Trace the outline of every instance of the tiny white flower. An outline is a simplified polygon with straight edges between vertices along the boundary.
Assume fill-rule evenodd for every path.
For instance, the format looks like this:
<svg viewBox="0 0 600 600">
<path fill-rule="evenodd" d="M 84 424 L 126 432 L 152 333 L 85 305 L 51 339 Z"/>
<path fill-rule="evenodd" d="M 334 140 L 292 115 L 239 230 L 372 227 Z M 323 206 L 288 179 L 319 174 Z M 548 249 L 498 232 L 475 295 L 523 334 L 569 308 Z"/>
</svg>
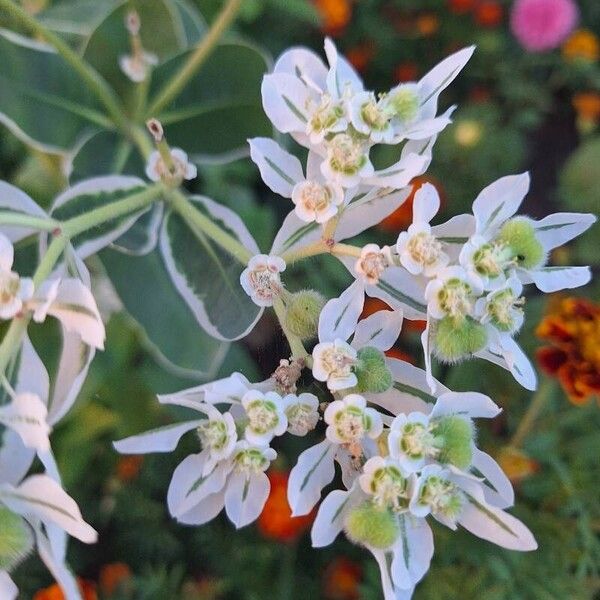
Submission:
<svg viewBox="0 0 600 600">
<path fill-rule="evenodd" d="M 393 420 L 388 439 L 388 446 L 391 457 L 397 459 L 402 468 L 409 472 L 415 472 L 421 469 L 429 458 L 434 458 L 438 455 L 439 451 L 435 444 L 435 439 L 429 428 L 429 416 L 419 412 L 413 412 L 407 415 L 402 413 Z"/>
<path fill-rule="evenodd" d="M 421 112 L 421 92 L 419 84 L 410 82 L 411 83 L 403 83 L 391 90 L 385 99 L 387 107 L 397 125 L 405 128 L 414 123 L 419 119 Z"/>
<path fill-rule="evenodd" d="M 13 246 L 9 239 L 0 233 L 0 319 L 8 320 L 13 318 L 22 311 L 24 302 L 30 299 L 33 294 L 34 288 L 32 280 L 28 278 L 22 278 L 15 272 L 12 269 L 14 258 L 14 251 Z"/>
<path fill-rule="evenodd" d="M 394 136 L 394 131 L 390 123 L 393 113 L 390 109 L 386 98 L 377 101 L 374 92 L 361 92 L 354 95 L 349 102 L 349 110 L 352 126 L 361 134 L 369 136 L 372 142 L 377 143 L 390 143 Z"/>
<path fill-rule="evenodd" d="M 313 376 L 319 381 L 327 382 L 328 388 L 332 391 L 350 388 L 357 384 L 357 380 L 356 375 L 352 372 L 352 368 L 357 359 L 357 351 L 347 343 L 337 338 L 334 342 L 322 342 L 316 345 L 312 352 L 313 360 Z"/>
<path fill-rule="evenodd" d="M 241 440 L 236 443 L 233 455 L 233 462 L 235 471 L 250 476 L 264 472 L 269 468 L 270 464 L 277 456 L 276 451 L 271 448 L 253 444 L 247 440 Z"/>
<path fill-rule="evenodd" d="M 155 54 L 145 51 L 141 51 L 134 54 L 123 55 L 119 57 L 119 65 L 123 73 L 134 83 L 140 83 L 146 80 L 151 69 L 158 64 L 158 58 Z"/>
<path fill-rule="evenodd" d="M 229 458 L 233 452 L 237 441 L 237 435 L 235 422 L 230 412 L 221 413 L 216 409 L 212 409 L 207 406 L 206 409 L 208 418 L 198 425 L 197 430 L 203 448 L 209 452 L 209 459 L 207 462 L 207 472 L 212 469 L 217 462 Z"/>
<path fill-rule="evenodd" d="M 288 422 L 288 432 L 297 436 L 304 436 L 315 428 L 319 420 L 319 400 L 314 394 L 308 393 L 302 393 L 298 395 L 289 394 L 284 397 L 283 401 L 285 408 L 285 412 Z"/>
<path fill-rule="evenodd" d="M 441 319 L 447 316 L 454 318 L 461 318 L 472 314 L 476 300 L 482 293 L 480 282 L 468 274 L 461 266 L 450 266 L 438 271 L 436 278 L 430 281 L 425 290 L 425 297 L 428 303 L 428 314 L 437 319 Z"/>
<path fill-rule="evenodd" d="M 173 171 L 166 164 L 158 150 L 153 151 L 150 155 L 148 159 L 145 172 L 148 178 L 152 181 L 158 182 L 162 180 L 179 182 L 183 180 L 189 180 L 194 179 L 197 175 L 197 169 L 195 165 L 189 161 L 188 156 L 181 148 L 172 148 L 170 151 L 173 164 Z"/>
<path fill-rule="evenodd" d="M 524 307 L 525 299 L 521 296 L 523 288 L 522 284 L 515 276 L 511 276 L 501 288 L 490 292 L 487 296 L 477 300 L 475 307 L 475 314 L 484 324 L 488 324 L 498 332 L 506 334 L 513 334 L 521 328 L 524 320 Z"/>
<path fill-rule="evenodd" d="M 271 256 L 263 254 L 259 254 L 251 258 L 246 269 L 240 274 L 240 282 L 244 290 L 258 306 L 272 306 L 274 298 L 281 292 L 282 286 L 280 277 L 280 273 L 285 271 L 286 265 L 284 260 L 277 256 Z"/>
<path fill-rule="evenodd" d="M 484 237 L 475 234 L 464 244 L 459 256 L 459 262 L 469 273 L 474 278 L 479 279 L 481 287 L 487 290 L 496 289 L 504 284 L 506 280 L 505 273 L 508 269 L 515 266 L 516 262 L 510 249 L 506 243 L 496 240 L 487 241 Z"/>
<path fill-rule="evenodd" d="M 360 487 L 367 495 L 371 496 L 375 504 L 382 508 L 388 508 L 396 512 L 403 512 L 407 510 L 412 491 L 413 477 L 404 471 L 398 462 L 392 457 L 375 456 L 369 459 L 363 467 L 363 472 L 358 479 Z"/>
<path fill-rule="evenodd" d="M 307 109 L 310 115 L 306 127 L 306 132 L 312 144 L 318 144 L 322 142 L 328 134 L 344 131 L 347 126 L 347 120 L 344 116 L 344 108 L 343 103 L 335 99 L 329 93 L 323 93 L 316 101 L 311 98 L 307 103 Z"/>
<path fill-rule="evenodd" d="M 408 231 L 400 233 L 397 241 L 396 248 L 401 264 L 413 275 L 423 274 L 428 277 L 434 276 L 438 271 L 449 263 L 449 257 L 443 250 L 442 243 L 433 235 L 430 223 L 431 219 L 437 214 L 440 204 L 439 196 L 435 187 L 428 183 L 420 188 L 415 195 L 413 207 L 413 222 L 409 227 Z"/>
<path fill-rule="evenodd" d="M 325 142 L 326 154 L 326 159 L 321 166 L 321 171 L 326 180 L 334 182 L 346 188 L 354 187 L 360 183 L 361 178 L 370 176 L 374 173 L 374 169 L 369 159 L 368 148 L 363 141 L 358 140 L 347 133 L 339 133 Z"/>
<path fill-rule="evenodd" d="M 284 404 L 280 395 L 274 392 L 269 392 L 263 393 L 257 390 L 250 390 L 242 397 L 242 404 L 246 412 L 248 422 L 245 428 L 245 437 L 249 442 L 253 444 L 266 446 L 274 437 L 282 435 L 286 430 L 288 426 L 288 422 L 284 409 Z"/>
<path fill-rule="evenodd" d="M 381 416 L 375 409 L 367 407 L 365 398 L 357 394 L 349 394 L 341 400 L 337 400 L 329 404 L 323 417 L 328 425 L 326 432 L 327 439 L 336 444 L 359 444 L 364 437 L 375 439 L 381 434 L 383 427 Z"/>
<path fill-rule="evenodd" d="M 335 183 L 321 183 L 317 181 L 310 180 L 306 180 L 298 183 L 294 186 L 291 197 L 295 207 L 295 213 L 302 221 L 311 222 L 324 223 L 336 215 L 339 207 L 344 202 L 344 193 L 342 187 Z"/>
<path fill-rule="evenodd" d="M 368 285 L 376 285 L 386 268 L 393 264 L 393 259 L 389 247 L 385 246 L 381 248 L 376 244 L 368 244 L 362 248 L 360 257 L 355 264 L 355 271 Z"/>
</svg>

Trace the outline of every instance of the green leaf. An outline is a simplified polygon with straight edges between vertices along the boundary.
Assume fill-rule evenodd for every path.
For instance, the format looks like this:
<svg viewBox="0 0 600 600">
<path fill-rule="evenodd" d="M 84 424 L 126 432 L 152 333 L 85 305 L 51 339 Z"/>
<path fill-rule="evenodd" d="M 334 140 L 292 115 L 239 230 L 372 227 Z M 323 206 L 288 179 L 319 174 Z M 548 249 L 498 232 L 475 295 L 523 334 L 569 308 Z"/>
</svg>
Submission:
<svg viewBox="0 0 600 600">
<path fill-rule="evenodd" d="M 5 30 L 0 31 L 0 121 L 24 142 L 45 151 L 62 152 L 71 149 L 83 135 L 106 125 L 108 121 L 105 115 L 98 109 L 98 104 L 76 74 L 51 47 Z"/>
<path fill-rule="evenodd" d="M 252 329 L 263 311 L 244 292 L 240 284 L 240 276 L 245 266 L 198 230 L 188 223 L 178 213 L 172 212 L 165 217 L 160 237 L 160 248 L 173 283 L 192 311 L 200 325 L 209 333 L 218 339 L 233 340 L 242 338 Z M 213 221 L 216 225 L 241 242 L 253 254 L 260 253 L 256 243 L 237 214 L 207 198 L 198 196 L 191 199 L 196 209 Z"/>
<path fill-rule="evenodd" d="M 260 91 L 262 78 L 268 67 L 267 58 L 255 47 L 242 42 L 227 42 L 218 46 L 208 58 L 197 75 L 190 81 L 176 100 L 158 116 L 165 127 L 169 141 L 172 145 L 181 147 L 192 156 L 199 157 L 218 154 L 222 155 L 246 149 L 248 137 L 272 135 L 272 128 L 262 109 Z M 185 53 L 156 68 L 153 76 L 150 97 L 155 96 L 189 56 Z"/>
<path fill-rule="evenodd" d="M 100 258 L 125 308 L 138 324 L 141 332 L 144 344 L 159 363 L 168 370 L 182 376 L 197 378 L 211 378 L 219 367 L 228 346 L 212 338 L 199 327 L 196 320 L 187 305 L 174 288 L 165 268 L 158 249 L 142 257 L 132 257 L 107 249 L 101 253 Z"/>
</svg>

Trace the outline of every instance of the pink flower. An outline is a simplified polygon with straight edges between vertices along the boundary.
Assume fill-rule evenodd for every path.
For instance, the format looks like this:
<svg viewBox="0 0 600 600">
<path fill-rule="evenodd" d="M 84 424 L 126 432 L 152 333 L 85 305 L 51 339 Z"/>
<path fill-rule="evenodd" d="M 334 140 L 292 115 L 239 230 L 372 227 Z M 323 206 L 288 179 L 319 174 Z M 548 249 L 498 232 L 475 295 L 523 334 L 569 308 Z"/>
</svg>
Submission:
<svg viewBox="0 0 600 600">
<path fill-rule="evenodd" d="M 579 12 L 574 0 L 516 0 L 513 6 L 511 16 L 511 28 L 513 33 L 524 48 L 529 51 L 540 52 L 550 50 L 558 46 L 569 34 L 574 28 L 578 19 Z"/>
</svg>

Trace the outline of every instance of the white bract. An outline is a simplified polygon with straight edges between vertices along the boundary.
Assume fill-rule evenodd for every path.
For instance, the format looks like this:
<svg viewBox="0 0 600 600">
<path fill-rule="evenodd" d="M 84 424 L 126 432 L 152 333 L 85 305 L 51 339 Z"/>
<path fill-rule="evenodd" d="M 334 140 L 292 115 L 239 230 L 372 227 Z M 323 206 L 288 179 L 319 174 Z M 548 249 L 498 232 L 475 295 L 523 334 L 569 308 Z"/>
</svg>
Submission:
<svg viewBox="0 0 600 600">
<path fill-rule="evenodd" d="M 32 280 L 27 278 L 21 279 L 19 275 L 12 270 L 14 258 L 14 251 L 13 246 L 9 239 L 0 233 L 0 319 L 11 319 L 21 312 L 24 302 L 30 299 L 33 294 L 33 284 Z"/>
</svg>

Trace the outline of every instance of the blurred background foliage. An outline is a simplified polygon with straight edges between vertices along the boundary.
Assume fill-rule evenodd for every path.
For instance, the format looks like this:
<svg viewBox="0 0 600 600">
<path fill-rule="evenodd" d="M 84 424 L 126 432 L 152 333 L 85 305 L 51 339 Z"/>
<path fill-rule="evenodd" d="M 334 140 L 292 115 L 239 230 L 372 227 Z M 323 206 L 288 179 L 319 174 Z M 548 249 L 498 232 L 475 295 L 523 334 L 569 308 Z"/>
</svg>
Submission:
<svg viewBox="0 0 600 600">
<path fill-rule="evenodd" d="M 459 104 L 453 124 L 438 139 L 430 172 L 413 185 L 431 181 L 443 197 L 441 220 L 467 210 L 480 189 L 500 176 L 529 169 L 534 181 L 524 209 L 534 217 L 557 211 L 600 211 L 600 1 L 577 0 L 580 15 L 576 28 L 553 48 L 540 53 L 526 50 L 511 32 L 511 0 L 245 0 L 231 38 L 250 40 L 272 58 L 291 45 L 302 44 L 321 52 L 323 35 L 332 35 L 372 89 L 384 91 L 397 82 L 416 80 L 441 58 L 461 46 L 477 44 L 475 57 L 441 101 Z M 311 519 L 290 519 L 285 496 L 286 475 L 306 440 L 287 440 L 271 473 L 273 492 L 259 523 L 236 533 L 224 517 L 203 528 L 184 528 L 170 519 L 164 502 L 173 467 L 188 453 L 198 451 L 198 440 L 188 435 L 173 454 L 122 458 L 113 451 L 111 441 L 181 417 L 183 409 L 168 411 L 156 403 L 154 393 L 177 390 L 195 383 L 158 363 L 140 326 L 124 313 L 109 286 L 101 280 L 97 291 L 109 320 L 107 351 L 97 357 L 77 407 L 57 429 L 53 439 L 65 485 L 81 504 L 85 516 L 100 532 L 100 544 L 87 548 L 73 541 L 68 555 L 87 600 L 179 599 L 192 600 L 245 600 L 319 598 L 334 600 L 374 600 L 381 597 L 376 565 L 360 550 L 341 539 L 328 549 L 312 551 L 306 532 Z M 600 384 L 599 226 L 551 258 L 557 264 L 593 264 L 596 282 L 576 292 L 589 301 L 551 297 L 547 303 L 535 294 L 528 298 L 526 326 L 519 339 L 532 358 L 541 345 L 559 350 L 561 362 L 541 361 L 548 374 L 535 397 L 514 384 L 503 370 L 479 361 L 438 368 L 438 377 L 455 390 L 475 389 L 490 395 L 505 409 L 501 416 L 480 429 L 481 446 L 499 459 L 518 489 L 515 513 L 529 525 L 539 540 L 540 550 L 527 556 L 513 554 L 466 535 L 436 527 L 436 552 L 431 571 L 414 596 L 419 600 L 477 599 L 500 600 L 588 600 L 600 597 L 600 413 L 597 402 Z M 241 216 L 263 250 L 267 250 L 290 204 L 265 189 L 248 157 L 202 163 L 193 190 L 229 206 Z M 0 177 L 18 185 L 45 206 L 67 184 L 57 156 L 28 149 L 3 127 L 0 136 Z M 238 369 L 251 379 L 268 376 L 288 349 L 268 311 L 249 339 L 221 350 L 212 364 L 215 377 Z M 23 5 L 77 46 L 118 2 L 110 0 L 22 0 Z M 290 290 L 313 286 L 329 296 L 338 294 L 348 275 L 336 262 L 325 256 L 302 263 L 285 275 Z M 25 599 L 56 600 L 62 597 L 36 559 L 30 559 L 15 574 Z M 390 244 L 411 221 L 410 201 L 362 239 Z M 392 353 L 419 365 L 419 323 L 408 323 Z M 222 118 L 206 129 L 188 131 L 203 144 L 231 132 L 232 122 Z M 189 0 L 209 24 L 223 3 L 219 0 Z M 35 341 L 52 354 L 52 332 L 42 331 Z M 103 268 L 98 260 L 90 266 L 99 275 Z M 227 78 L 231 73 L 211 73 L 211 78 Z M 167 328 L 173 311 L 164 311 Z M 188 356 L 203 350 L 185 347 Z M 12 27 L 0 14 L 0 24 Z"/>
</svg>

